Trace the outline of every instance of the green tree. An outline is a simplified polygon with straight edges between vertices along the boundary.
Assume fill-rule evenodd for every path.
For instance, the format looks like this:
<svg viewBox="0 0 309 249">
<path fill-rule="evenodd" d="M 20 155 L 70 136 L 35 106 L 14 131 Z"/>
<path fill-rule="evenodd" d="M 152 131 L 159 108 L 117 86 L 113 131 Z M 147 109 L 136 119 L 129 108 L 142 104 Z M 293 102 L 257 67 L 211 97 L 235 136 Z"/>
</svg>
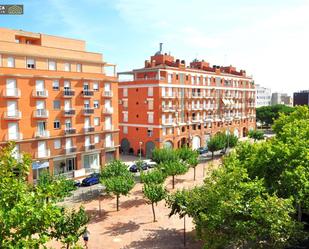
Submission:
<svg viewBox="0 0 309 249">
<path fill-rule="evenodd" d="M 175 176 L 185 174 L 188 170 L 186 163 L 178 161 L 167 161 L 167 162 L 160 164 L 159 167 L 165 175 L 172 176 L 172 187 L 174 190 L 175 184 Z"/>
<path fill-rule="evenodd" d="M 65 247 L 67 249 L 77 246 L 78 241 L 85 231 L 87 223 L 88 223 L 89 219 L 84 209 L 85 208 L 80 207 L 78 211 L 74 210 L 75 209 L 70 210 L 62 208 L 61 210 L 61 214 L 60 218 L 56 220 L 57 221 L 53 224 L 53 228 L 51 231 L 51 236 L 57 240 L 61 241 L 61 242 Z"/>
<path fill-rule="evenodd" d="M 156 204 L 160 201 L 164 199 L 166 195 L 166 190 L 163 186 L 162 184 L 144 184 L 143 192 L 145 197 L 148 199 L 151 204 L 152 208 L 153 216 L 153 222 L 156 222 L 156 217 L 155 213 L 154 204 Z"/>
<path fill-rule="evenodd" d="M 116 203 L 117 211 L 119 211 L 119 201 L 120 195 L 128 195 L 130 191 L 131 191 L 135 184 L 134 177 L 132 173 L 131 173 L 127 170 L 127 166 L 123 163 L 121 161 L 115 160 L 110 163 L 105 167 L 101 170 L 100 180 L 105 187 L 106 187 L 106 191 L 109 193 L 113 193 L 116 197 Z"/>
<path fill-rule="evenodd" d="M 166 175 L 159 169 L 155 169 L 146 173 L 142 172 L 141 173 L 141 182 L 145 184 L 161 184 L 165 181 L 166 177 Z"/>
<path fill-rule="evenodd" d="M 224 163 L 228 163 L 230 167 L 223 167 L 213 172 L 212 176 L 207 178 L 203 186 L 173 194 L 167 202 L 168 205 L 171 209 L 171 215 L 175 214 L 188 215 L 192 217 L 196 226 L 198 237 L 204 241 L 205 248 L 224 248 L 228 246 L 235 245 L 239 247 L 246 246 L 252 248 L 281 248 L 287 244 L 291 237 L 297 234 L 300 225 L 291 218 L 293 211 L 293 207 L 290 199 L 285 199 L 279 198 L 275 195 L 269 195 L 263 185 L 263 180 L 250 180 L 245 169 L 240 166 L 238 161 L 233 157 Z"/>
<path fill-rule="evenodd" d="M 57 177 L 50 175 L 50 174 L 48 170 L 42 172 L 36 186 L 36 190 L 46 198 L 46 202 L 50 201 L 57 202 L 62 200 L 66 197 L 71 195 L 71 192 L 75 190 L 77 188 L 76 187 L 73 180 L 65 178 L 64 176 L 55 176 Z"/>
<path fill-rule="evenodd" d="M 279 113 L 283 113 L 288 114 L 292 112 L 293 112 L 294 109 L 295 108 L 284 105 L 275 105 L 271 106 L 265 106 L 257 108 L 256 109 L 256 117 L 257 121 L 261 123 L 263 125 L 270 126 L 272 125 L 274 120 L 278 119 L 279 115 Z"/>
<path fill-rule="evenodd" d="M 36 188 L 26 182 L 27 175 L 32 161 L 29 155 L 23 155 L 20 159 L 14 156 L 14 152 L 15 144 L 10 142 L 7 146 L 2 148 L 0 154 L 0 192 L 1 196 L 0 201 L 0 248 L 8 249 L 15 248 L 36 249 L 40 248 L 48 241 L 53 238 L 50 232 L 53 228 L 53 226 L 62 216 L 61 208 L 57 206 L 55 202 L 46 202 L 49 190 L 44 189 L 43 185 L 40 186 L 40 191 Z M 59 198 L 56 194 L 54 198 Z"/>
<path fill-rule="evenodd" d="M 176 152 L 178 156 L 182 161 L 187 163 L 190 168 L 191 166 L 194 170 L 194 181 L 196 178 L 196 166 L 197 166 L 199 162 L 198 160 L 199 154 L 197 151 L 190 149 L 192 148 L 185 147 L 184 147 L 177 149 Z"/>
<path fill-rule="evenodd" d="M 250 130 L 248 135 L 250 139 L 251 138 L 255 140 L 254 141 L 258 140 L 262 140 L 264 139 L 264 135 L 263 131 L 255 130 Z"/>
<path fill-rule="evenodd" d="M 225 139 L 222 138 L 222 135 L 214 135 L 214 136 L 210 138 L 210 139 L 207 143 L 208 150 L 212 153 L 212 160 L 214 157 L 214 152 L 222 149 L 225 148 Z"/>
<path fill-rule="evenodd" d="M 198 157 L 199 156 L 197 152 L 195 150 L 192 154 L 192 156 L 186 161 L 189 166 L 189 167 L 193 168 L 194 172 L 194 182 L 196 179 L 196 168 L 199 162 Z"/>
<path fill-rule="evenodd" d="M 172 149 L 167 148 L 163 148 L 161 149 L 155 148 L 152 153 L 152 160 L 156 162 L 158 164 L 163 163 L 169 161 L 177 161 L 179 159 L 176 151 Z"/>
</svg>

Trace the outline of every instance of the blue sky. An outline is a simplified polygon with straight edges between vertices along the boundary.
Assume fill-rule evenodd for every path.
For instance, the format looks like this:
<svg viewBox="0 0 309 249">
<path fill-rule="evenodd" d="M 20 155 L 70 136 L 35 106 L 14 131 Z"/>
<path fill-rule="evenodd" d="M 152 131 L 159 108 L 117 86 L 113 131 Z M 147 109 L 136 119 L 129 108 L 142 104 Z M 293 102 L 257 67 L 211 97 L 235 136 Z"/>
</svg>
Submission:
<svg viewBox="0 0 309 249">
<path fill-rule="evenodd" d="M 274 91 L 287 92 L 291 93 L 298 90 L 309 89 L 308 69 L 309 47 L 309 0 L 303 0 L 210 0 L 74 0 L 28 0 L 0 1 L 1 4 L 19 3 L 24 5 L 25 14 L 21 16 L 8 16 L 0 15 L 0 26 L 11 28 L 76 38 L 86 40 L 88 50 L 103 53 L 105 60 L 118 65 L 118 71 L 142 67 L 146 58 L 158 51 L 158 42 L 164 42 L 163 49 L 178 58 L 184 59 L 188 62 L 195 58 L 204 59 L 212 64 L 221 65 L 233 65 L 240 69 L 246 69 L 248 74 L 252 75 L 257 83 L 270 88 Z"/>
</svg>

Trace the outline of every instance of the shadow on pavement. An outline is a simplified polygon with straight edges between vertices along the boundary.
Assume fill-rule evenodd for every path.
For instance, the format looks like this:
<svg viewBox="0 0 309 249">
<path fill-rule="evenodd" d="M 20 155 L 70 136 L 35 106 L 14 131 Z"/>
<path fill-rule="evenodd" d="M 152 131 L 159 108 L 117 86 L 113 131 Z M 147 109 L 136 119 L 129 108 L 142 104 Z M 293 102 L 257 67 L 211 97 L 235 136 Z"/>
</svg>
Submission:
<svg viewBox="0 0 309 249">
<path fill-rule="evenodd" d="M 102 233 L 103 234 L 108 234 L 111 236 L 116 236 L 125 234 L 131 232 L 137 231 L 140 227 L 140 225 L 134 222 L 130 221 L 131 222 L 125 223 L 119 222 L 114 224 L 109 227 L 106 228 L 106 232 Z"/>
</svg>

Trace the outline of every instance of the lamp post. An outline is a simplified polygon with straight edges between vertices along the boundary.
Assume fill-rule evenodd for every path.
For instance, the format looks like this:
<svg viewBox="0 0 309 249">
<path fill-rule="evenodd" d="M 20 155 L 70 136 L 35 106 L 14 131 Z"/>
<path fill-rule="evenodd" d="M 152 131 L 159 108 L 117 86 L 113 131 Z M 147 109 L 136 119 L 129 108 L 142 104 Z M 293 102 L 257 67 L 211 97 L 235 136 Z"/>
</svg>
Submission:
<svg viewBox="0 0 309 249">
<path fill-rule="evenodd" d="M 143 142 L 140 141 L 139 144 L 139 155 L 141 161 L 141 149 Z"/>
</svg>

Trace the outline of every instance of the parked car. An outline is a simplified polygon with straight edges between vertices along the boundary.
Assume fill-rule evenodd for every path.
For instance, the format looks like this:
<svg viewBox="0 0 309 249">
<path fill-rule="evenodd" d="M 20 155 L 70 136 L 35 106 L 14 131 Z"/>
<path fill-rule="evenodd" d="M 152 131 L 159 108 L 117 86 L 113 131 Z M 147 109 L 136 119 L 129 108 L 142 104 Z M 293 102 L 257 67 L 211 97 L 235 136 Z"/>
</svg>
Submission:
<svg viewBox="0 0 309 249">
<path fill-rule="evenodd" d="M 147 165 L 148 168 L 155 168 L 157 164 L 155 163 L 157 162 L 148 162 Z"/>
<path fill-rule="evenodd" d="M 98 173 L 94 173 L 92 174 L 84 179 L 83 178 L 82 183 L 81 185 L 84 186 L 89 186 L 97 184 L 100 182 L 100 175 Z"/>
<path fill-rule="evenodd" d="M 200 154 L 204 154 L 208 152 L 208 148 L 206 147 L 201 147 L 197 149 L 198 153 Z"/>
<path fill-rule="evenodd" d="M 130 172 L 134 173 L 138 172 L 138 168 L 137 165 L 134 164 L 130 166 L 129 169 Z"/>
<path fill-rule="evenodd" d="M 81 182 L 77 180 L 74 182 L 74 186 L 76 187 L 80 187 L 81 186 Z"/>
</svg>

